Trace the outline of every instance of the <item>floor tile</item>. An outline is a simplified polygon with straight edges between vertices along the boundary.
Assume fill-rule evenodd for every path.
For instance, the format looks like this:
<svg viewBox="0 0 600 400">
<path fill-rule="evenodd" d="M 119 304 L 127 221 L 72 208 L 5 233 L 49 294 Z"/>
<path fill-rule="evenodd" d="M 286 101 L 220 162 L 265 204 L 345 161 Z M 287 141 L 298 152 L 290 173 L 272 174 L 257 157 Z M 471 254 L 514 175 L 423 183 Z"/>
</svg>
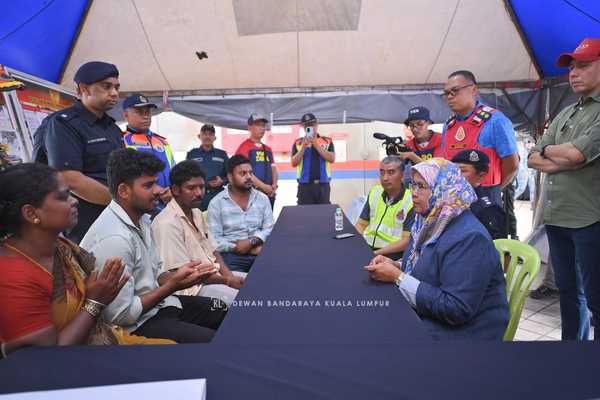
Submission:
<svg viewBox="0 0 600 400">
<path fill-rule="evenodd" d="M 561 326 L 561 319 L 558 317 L 546 314 L 540 312 L 532 315 L 527 318 L 527 320 L 533 321 L 553 328 L 557 328 Z"/>
<path fill-rule="evenodd" d="M 528 319 L 524 321 L 520 322 L 518 328 L 524 330 L 537 334 L 538 336 L 542 335 L 546 335 L 553 331 L 554 327 L 548 326 Z"/>
<path fill-rule="evenodd" d="M 520 329 L 517 329 L 514 340 L 517 341 L 535 341 L 539 339 L 542 335 Z"/>
</svg>

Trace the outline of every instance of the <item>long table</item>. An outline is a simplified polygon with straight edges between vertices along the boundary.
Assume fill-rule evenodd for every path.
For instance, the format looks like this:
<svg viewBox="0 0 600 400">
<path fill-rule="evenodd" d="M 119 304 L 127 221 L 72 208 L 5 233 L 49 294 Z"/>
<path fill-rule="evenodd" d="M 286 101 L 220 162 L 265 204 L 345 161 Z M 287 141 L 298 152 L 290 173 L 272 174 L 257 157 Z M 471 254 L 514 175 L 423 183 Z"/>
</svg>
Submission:
<svg viewBox="0 0 600 400">
<path fill-rule="evenodd" d="M 120 346 L 104 347 L 78 346 L 22 349 L 0 362 L 0 393 L 4 393 L 180 379 L 207 378 L 208 399 L 263 398 L 297 399 L 484 399 L 499 400 L 529 398 L 560 399 L 600 399 L 600 384 L 596 383 L 600 366 L 600 347 L 592 343 L 562 342 L 497 343 L 481 342 L 431 342 L 412 310 L 392 285 L 380 285 L 369 280 L 361 268 L 372 255 L 360 237 L 334 241 L 333 206 L 302 206 L 284 209 L 271 236 L 240 293 L 237 302 L 251 302 L 246 306 L 233 306 L 212 343 L 208 344 L 165 346 Z M 292 301 L 344 300 L 353 301 L 367 299 L 389 301 L 388 306 L 379 307 L 294 305 L 268 306 L 267 301 Z M 353 231 L 346 219 L 346 231 Z M 262 306 L 250 304 L 261 300 Z"/>
<path fill-rule="evenodd" d="M 394 285 L 384 285 L 371 280 L 363 270 L 373 256 L 373 252 L 346 218 L 343 232 L 356 233 L 354 237 L 335 240 L 334 219 L 335 205 L 309 205 L 284 208 L 269 239 L 255 262 L 247 279 L 215 339 L 214 343 L 263 344 L 393 344 L 402 341 L 431 341 L 430 336 L 425 331 L 418 317 Z"/>
</svg>

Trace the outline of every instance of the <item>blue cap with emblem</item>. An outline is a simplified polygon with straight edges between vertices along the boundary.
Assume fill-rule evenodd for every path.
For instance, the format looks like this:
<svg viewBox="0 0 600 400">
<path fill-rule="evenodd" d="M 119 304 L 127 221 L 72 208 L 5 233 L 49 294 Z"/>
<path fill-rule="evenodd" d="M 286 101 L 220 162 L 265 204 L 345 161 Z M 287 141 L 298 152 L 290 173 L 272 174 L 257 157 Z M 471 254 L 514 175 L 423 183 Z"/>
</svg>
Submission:
<svg viewBox="0 0 600 400">
<path fill-rule="evenodd" d="M 487 170 L 489 167 L 489 157 L 483 152 L 479 150 L 473 149 L 465 149 L 455 155 L 451 160 L 453 163 L 466 164 L 472 165 L 481 170 Z"/>
<path fill-rule="evenodd" d="M 408 126 L 409 123 L 414 120 L 423 120 L 433 122 L 430 117 L 430 112 L 426 107 L 418 106 L 419 107 L 414 107 L 409 110 L 407 119 L 403 123 Z"/>
<path fill-rule="evenodd" d="M 135 93 L 127 97 L 123 102 L 122 106 L 124 110 L 128 108 L 139 108 L 146 107 L 157 108 L 157 105 L 149 101 L 147 97 L 139 93 Z"/>
<path fill-rule="evenodd" d="M 114 77 L 118 78 L 119 72 L 116 65 L 100 61 L 91 61 L 80 66 L 74 76 L 74 80 L 76 84 L 84 83 L 85 84 L 92 84 L 103 80 L 110 77 Z"/>
</svg>

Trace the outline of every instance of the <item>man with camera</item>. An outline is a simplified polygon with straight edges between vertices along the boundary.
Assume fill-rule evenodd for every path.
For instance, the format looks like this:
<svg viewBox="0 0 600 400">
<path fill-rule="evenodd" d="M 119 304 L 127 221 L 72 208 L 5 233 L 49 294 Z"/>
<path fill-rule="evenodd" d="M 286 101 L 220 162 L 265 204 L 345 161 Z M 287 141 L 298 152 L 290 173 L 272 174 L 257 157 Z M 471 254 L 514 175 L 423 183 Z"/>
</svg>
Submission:
<svg viewBox="0 0 600 400">
<path fill-rule="evenodd" d="M 408 152 L 404 152 L 399 155 L 404 159 L 408 160 L 413 164 L 435 157 L 441 157 L 441 150 L 442 138 L 440 134 L 428 129 L 433 122 L 430 117 L 430 113 L 428 109 L 421 106 L 410 108 L 407 118 L 403 123 L 412 131 L 413 138 L 407 141 L 406 146 L 413 151 Z"/>
<path fill-rule="evenodd" d="M 292 166 L 297 168 L 298 192 L 297 196 L 299 205 L 308 204 L 330 204 L 330 196 L 331 164 L 335 162 L 335 154 L 334 145 L 332 139 L 318 134 L 318 121 L 314 114 L 310 113 L 306 113 L 302 117 L 300 122 L 306 133 L 304 137 L 297 139 L 292 147 L 292 153 L 291 162 Z"/>
</svg>

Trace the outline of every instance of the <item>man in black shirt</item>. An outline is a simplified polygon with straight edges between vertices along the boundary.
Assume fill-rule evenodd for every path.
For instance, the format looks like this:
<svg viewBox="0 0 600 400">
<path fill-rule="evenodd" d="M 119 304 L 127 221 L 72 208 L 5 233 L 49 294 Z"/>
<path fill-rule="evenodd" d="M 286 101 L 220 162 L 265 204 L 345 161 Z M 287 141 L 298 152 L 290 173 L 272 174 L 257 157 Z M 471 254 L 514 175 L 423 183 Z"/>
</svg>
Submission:
<svg viewBox="0 0 600 400">
<path fill-rule="evenodd" d="M 122 134 L 120 129 L 106 112 L 117 104 L 119 89 L 118 71 L 115 65 L 98 61 L 93 61 L 82 65 L 74 76 L 79 100 L 72 106 L 56 112 L 46 117 L 34 135 L 33 159 L 37 162 L 45 163 L 59 170 L 70 189 L 79 201 L 78 210 L 79 214 L 78 223 L 66 236 L 76 243 L 79 243 L 91 225 L 109 203 L 111 198 L 107 185 L 106 166 L 109 154 L 114 150 L 123 147 Z"/>
</svg>

